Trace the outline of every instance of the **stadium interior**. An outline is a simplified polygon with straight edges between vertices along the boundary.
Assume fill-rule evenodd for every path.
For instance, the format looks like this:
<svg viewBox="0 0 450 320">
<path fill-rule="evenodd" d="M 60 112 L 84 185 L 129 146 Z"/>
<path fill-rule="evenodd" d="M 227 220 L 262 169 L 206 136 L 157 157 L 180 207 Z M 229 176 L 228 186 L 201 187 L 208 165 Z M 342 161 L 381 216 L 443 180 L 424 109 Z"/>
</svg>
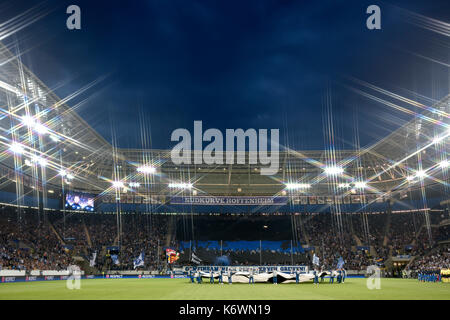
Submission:
<svg viewBox="0 0 450 320">
<path fill-rule="evenodd" d="M 64 270 L 75 263 L 87 274 L 108 274 L 126 270 L 149 271 L 160 275 L 185 265 L 313 265 L 313 254 L 321 258 L 323 268 L 332 269 L 339 258 L 344 258 L 346 270 L 363 274 L 369 265 L 378 265 L 389 276 L 402 277 L 405 271 L 413 278 L 422 269 L 450 268 L 450 210 L 448 162 L 450 96 L 444 97 L 431 107 L 423 107 L 420 115 L 371 146 L 353 150 L 338 150 L 304 151 L 285 148 L 280 151 L 280 168 L 275 176 L 260 175 L 261 165 L 249 164 L 249 153 L 244 164 L 191 165 L 175 165 L 170 159 L 170 150 L 136 149 L 121 149 L 105 140 L 67 104 L 70 99 L 60 99 L 25 66 L 9 48 L 0 44 L 0 125 L 2 132 L 0 142 L 0 270 Z M 263 199 L 263 203 L 230 205 L 194 204 L 184 201 L 215 199 Z M 145 253 L 145 263 L 135 268 L 134 261 L 141 253 Z M 167 256 L 167 248 L 177 253 L 173 258 Z"/>
</svg>

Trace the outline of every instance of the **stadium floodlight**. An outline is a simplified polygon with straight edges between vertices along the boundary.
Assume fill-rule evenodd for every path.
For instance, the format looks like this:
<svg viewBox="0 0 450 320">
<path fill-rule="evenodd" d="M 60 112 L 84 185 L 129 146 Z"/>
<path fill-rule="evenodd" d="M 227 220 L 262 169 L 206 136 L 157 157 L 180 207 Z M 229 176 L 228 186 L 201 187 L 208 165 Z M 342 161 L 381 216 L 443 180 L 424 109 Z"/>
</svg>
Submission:
<svg viewBox="0 0 450 320">
<path fill-rule="evenodd" d="M 36 161 L 41 167 L 45 167 L 49 164 L 48 163 L 47 159 L 46 159 L 42 157 L 38 157 L 37 156 Z"/>
<path fill-rule="evenodd" d="M 445 136 L 440 136 L 442 137 L 435 137 L 432 141 L 433 144 L 436 144 L 440 142 L 444 139 Z"/>
<path fill-rule="evenodd" d="M 415 176 L 407 176 L 406 179 L 408 181 L 413 181 L 415 178 Z"/>
<path fill-rule="evenodd" d="M 143 165 L 145 166 L 141 166 L 137 168 L 137 171 L 141 173 L 147 174 L 151 174 L 155 173 L 156 169 L 155 167 L 147 165 Z"/>
<path fill-rule="evenodd" d="M 63 177 L 67 176 L 67 171 L 63 169 L 62 169 L 59 171 L 59 175 Z"/>
<path fill-rule="evenodd" d="M 339 185 L 338 183 L 338 188 L 350 188 L 350 184 L 348 183 L 340 183 Z"/>
<path fill-rule="evenodd" d="M 74 179 L 74 176 L 72 174 L 68 173 L 66 177 L 69 181 L 70 180 Z"/>
<path fill-rule="evenodd" d="M 11 144 L 11 145 L 9 149 L 14 153 L 17 154 L 22 154 L 24 151 L 24 146 L 19 143 L 15 143 Z"/>
<path fill-rule="evenodd" d="M 22 124 L 23 124 L 28 127 L 34 127 L 35 125 L 35 120 L 32 116 L 26 115 L 27 116 L 23 116 L 21 119 Z"/>
<path fill-rule="evenodd" d="M 338 175 L 343 173 L 344 171 L 345 170 L 341 167 L 337 166 L 328 166 L 330 167 L 325 167 L 324 172 L 328 175 Z"/>
<path fill-rule="evenodd" d="M 416 172 L 415 177 L 419 178 L 423 178 L 426 177 L 426 172 L 424 170 L 420 170 Z"/>
<path fill-rule="evenodd" d="M 118 188 L 122 188 L 124 187 L 124 183 L 121 181 L 114 181 L 113 183 L 112 181 L 112 186 L 117 189 Z"/>
<path fill-rule="evenodd" d="M 167 186 L 170 188 L 177 189 L 190 189 L 194 186 L 190 183 L 171 183 Z"/>
<path fill-rule="evenodd" d="M 30 167 L 34 165 L 33 164 L 29 159 L 25 159 L 25 165 L 30 166 Z"/>
<path fill-rule="evenodd" d="M 59 138 L 57 136 L 53 135 L 50 136 L 50 137 L 52 141 L 57 142 L 59 141 Z"/>
<path fill-rule="evenodd" d="M 140 183 L 136 182 L 130 182 L 129 185 L 131 188 L 138 188 L 140 187 Z"/>
<path fill-rule="evenodd" d="M 34 128 L 38 134 L 39 134 L 43 135 L 49 132 L 49 129 L 44 125 L 40 123 L 37 123 Z"/>
<path fill-rule="evenodd" d="M 363 189 L 367 187 L 367 184 L 364 182 L 356 182 L 354 185 L 355 188 L 359 189 Z"/>
<path fill-rule="evenodd" d="M 307 189 L 311 187 L 311 185 L 310 184 L 302 183 L 287 183 L 286 185 L 286 189 L 290 190 Z"/>
<path fill-rule="evenodd" d="M 448 168 L 450 164 L 450 162 L 448 160 L 444 160 L 440 162 L 439 165 L 440 168 Z"/>
</svg>

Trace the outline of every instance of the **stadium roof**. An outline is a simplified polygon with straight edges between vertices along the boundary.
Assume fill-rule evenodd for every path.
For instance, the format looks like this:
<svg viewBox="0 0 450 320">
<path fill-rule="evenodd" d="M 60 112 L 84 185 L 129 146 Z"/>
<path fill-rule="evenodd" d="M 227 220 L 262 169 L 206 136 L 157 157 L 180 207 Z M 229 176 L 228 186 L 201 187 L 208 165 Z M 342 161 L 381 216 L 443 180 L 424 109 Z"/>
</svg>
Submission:
<svg viewBox="0 0 450 320">
<path fill-rule="evenodd" d="M 95 193 L 114 193 L 113 181 L 122 181 L 126 187 L 131 183 L 140 183 L 126 190 L 146 196 L 174 194 L 180 192 L 169 187 L 170 183 L 192 183 L 194 187 L 186 193 L 217 195 L 253 195 L 302 194 L 325 195 L 340 192 L 351 192 L 355 184 L 364 185 L 366 192 L 381 193 L 411 189 L 421 185 L 427 186 L 436 185 L 447 193 L 448 179 L 447 169 L 443 171 L 439 164 L 448 159 L 450 94 L 431 107 L 412 101 L 406 103 L 423 110 L 414 119 L 371 146 L 357 150 L 341 150 L 303 151 L 285 149 L 280 152 L 280 170 L 275 176 L 264 176 L 260 174 L 261 165 L 239 164 L 225 165 L 175 165 L 170 159 L 170 150 L 156 150 L 122 149 L 112 146 L 75 112 L 77 106 L 69 107 L 71 96 L 61 99 L 20 62 L 19 58 L 4 46 L 0 44 L 0 126 L 3 133 L 0 140 L 1 168 L 13 172 L 16 176 L 2 181 L 2 186 L 15 183 L 18 173 L 26 181 L 43 185 L 44 189 L 66 188 Z M 323 171 L 328 166 L 343 167 L 343 174 L 329 176 Z M 155 167 L 155 173 L 148 175 L 136 171 L 141 166 Z M 285 189 L 287 183 L 302 185 L 294 191 Z M 10 147 L 15 144 L 20 144 L 20 152 L 13 153 Z"/>
</svg>

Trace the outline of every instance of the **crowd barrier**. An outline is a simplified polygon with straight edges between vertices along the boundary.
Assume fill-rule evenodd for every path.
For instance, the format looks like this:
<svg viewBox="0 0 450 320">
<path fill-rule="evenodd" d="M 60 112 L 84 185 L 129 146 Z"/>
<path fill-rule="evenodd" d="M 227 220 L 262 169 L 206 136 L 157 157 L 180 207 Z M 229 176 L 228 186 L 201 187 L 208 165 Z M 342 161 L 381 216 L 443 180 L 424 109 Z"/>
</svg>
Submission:
<svg viewBox="0 0 450 320">
<path fill-rule="evenodd" d="M 67 276 L 71 274 L 69 270 L 58 270 L 60 271 L 54 270 L 31 270 L 28 275 L 31 276 L 37 276 L 35 277 L 42 276 Z M 27 274 L 25 270 L 0 270 L 0 277 L 15 277 L 26 276 Z M 81 271 L 81 275 L 85 275 L 84 271 Z"/>
<path fill-rule="evenodd" d="M 106 274 L 104 275 L 84 275 L 79 278 L 82 279 L 140 279 L 163 278 L 186 278 L 186 275 L 153 275 L 149 274 L 137 275 Z M 2 283 L 25 282 L 46 281 L 69 280 L 70 275 L 65 275 L 63 276 L 2 276 L 0 279 L 0 286 Z"/>
<path fill-rule="evenodd" d="M 229 267 L 234 272 L 248 272 L 250 268 L 254 268 L 255 273 L 260 273 L 271 272 L 276 268 L 283 273 L 294 273 L 298 270 L 302 273 L 310 273 L 308 266 L 220 266 L 183 266 L 173 268 L 169 274 L 162 275 L 155 271 L 138 271 L 134 270 L 116 271 L 110 271 L 100 275 L 86 275 L 82 272 L 80 279 L 134 279 L 171 278 L 187 278 L 190 270 L 206 272 L 210 272 L 212 267 L 213 273 L 222 270 L 227 272 Z M 19 282 L 48 281 L 63 280 L 68 280 L 71 276 L 67 270 L 59 271 L 45 270 L 47 271 L 33 270 L 28 274 L 23 270 L 0 270 L 0 286 L 2 283 Z M 346 270 L 348 278 L 361 278 L 366 276 L 366 270 Z M 450 270 L 446 269 L 441 270 L 442 282 L 450 282 Z"/>
</svg>

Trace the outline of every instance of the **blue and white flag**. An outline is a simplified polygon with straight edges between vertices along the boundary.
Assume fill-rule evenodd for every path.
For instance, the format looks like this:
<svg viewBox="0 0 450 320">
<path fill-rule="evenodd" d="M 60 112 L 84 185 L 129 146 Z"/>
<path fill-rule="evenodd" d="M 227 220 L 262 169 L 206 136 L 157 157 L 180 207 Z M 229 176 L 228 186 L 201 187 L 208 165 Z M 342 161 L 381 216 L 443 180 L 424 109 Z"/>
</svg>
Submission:
<svg viewBox="0 0 450 320">
<path fill-rule="evenodd" d="M 118 255 L 111 255 L 111 259 L 112 259 L 114 264 L 117 265 L 119 265 L 119 262 Z"/>
<path fill-rule="evenodd" d="M 199 264 L 203 261 L 193 252 L 192 251 L 191 258 L 191 262 L 196 263 L 194 264 Z"/>
<path fill-rule="evenodd" d="M 319 266 L 320 262 L 319 257 L 318 258 L 314 252 L 313 259 L 313 264 Z"/>
<path fill-rule="evenodd" d="M 96 263 L 97 251 L 95 251 L 92 255 L 91 259 L 90 260 L 90 267 L 94 267 Z"/>
<path fill-rule="evenodd" d="M 345 263 L 342 257 L 340 257 L 337 263 L 337 269 L 341 269 L 344 265 Z"/>
<path fill-rule="evenodd" d="M 144 264 L 144 256 L 145 256 L 144 252 L 141 252 L 141 253 L 133 262 L 135 270 L 137 267 L 144 266 L 145 262 Z"/>
</svg>

